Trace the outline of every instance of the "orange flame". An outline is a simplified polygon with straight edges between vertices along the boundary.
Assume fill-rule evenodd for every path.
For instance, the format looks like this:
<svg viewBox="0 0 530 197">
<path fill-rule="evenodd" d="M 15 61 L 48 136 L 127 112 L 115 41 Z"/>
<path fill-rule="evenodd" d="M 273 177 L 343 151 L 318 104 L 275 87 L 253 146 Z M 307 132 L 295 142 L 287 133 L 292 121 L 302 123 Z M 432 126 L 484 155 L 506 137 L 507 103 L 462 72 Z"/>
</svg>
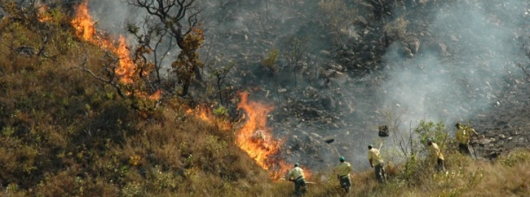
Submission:
<svg viewBox="0 0 530 197">
<path fill-rule="evenodd" d="M 153 94 L 148 96 L 148 99 L 153 100 L 158 100 L 160 99 L 162 95 L 162 91 L 160 90 L 156 90 Z"/>
<path fill-rule="evenodd" d="M 186 114 L 191 115 L 211 125 L 215 125 L 220 129 L 226 131 L 230 130 L 231 129 L 231 125 L 230 121 L 226 119 L 220 118 L 214 115 L 209 108 L 199 106 L 194 109 L 190 109 L 192 108 L 186 110 Z"/>
<path fill-rule="evenodd" d="M 243 150 L 252 158 L 256 161 L 258 165 L 264 169 L 268 170 L 271 166 L 270 162 L 268 162 L 268 158 L 278 153 L 282 142 L 276 140 L 272 137 L 271 132 L 266 125 L 268 113 L 274 109 L 274 106 L 270 105 L 266 105 L 251 101 L 248 101 L 248 93 L 245 92 L 241 94 L 241 101 L 238 105 L 238 109 L 243 109 L 246 113 L 248 120 L 237 133 L 237 145 Z"/>
<path fill-rule="evenodd" d="M 71 22 L 73 27 L 75 28 L 77 36 L 93 43 L 97 42 L 95 39 L 96 32 L 94 23 L 91 16 L 90 16 L 88 8 L 88 1 L 83 1 L 76 9 L 75 7 L 76 13 L 76 14 L 75 18 Z"/>
<path fill-rule="evenodd" d="M 116 74 L 120 77 L 120 82 L 123 84 L 130 84 L 134 83 L 134 77 L 137 71 L 136 67 L 133 60 L 131 59 L 130 54 L 131 54 L 124 37 L 120 34 L 117 47 L 112 40 L 106 39 L 99 36 L 96 30 L 94 21 L 89 13 L 88 5 L 88 1 L 83 1 L 79 6 L 75 8 L 76 12 L 75 18 L 71 21 L 71 25 L 75 28 L 75 32 L 78 37 L 86 41 L 99 46 L 104 49 L 113 52 L 119 57 L 118 66 L 115 70 Z M 162 92 L 158 90 L 152 95 L 146 97 L 152 100 L 159 100 Z"/>
<path fill-rule="evenodd" d="M 38 20 L 41 22 L 46 22 L 52 20 L 52 17 L 47 13 L 48 7 L 47 5 L 37 5 L 37 11 Z"/>
<path fill-rule="evenodd" d="M 237 145 L 252 158 L 253 158 L 260 167 L 266 170 L 271 170 L 271 178 L 275 179 L 279 179 L 282 174 L 289 170 L 292 166 L 288 164 L 284 161 L 279 159 L 274 159 L 280 154 L 280 148 L 283 143 L 283 141 L 275 139 L 272 135 L 272 130 L 266 126 L 268 113 L 274 109 L 274 105 L 267 105 L 252 101 L 248 101 L 248 93 L 244 91 L 241 95 L 241 101 L 238 105 L 238 109 L 242 109 L 246 112 L 247 120 L 244 124 L 238 131 L 236 141 Z M 304 172 L 306 177 L 309 178 L 311 172 L 305 168 Z"/>
<path fill-rule="evenodd" d="M 130 51 L 127 47 L 125 39 L 122 35 L 120 35 L 118 48 L 113 51 L 119 56 L 119 66 L 116 70 L 116 74 L 121 77 L 120 79 L 122 83 L 127 84 L 131 84 L 135 81 L 133 81 L 133 77 L 135 73 L 135 68 L 136 68 L 133 61 L 131 60 L 130 55 Z"/>
</svg>

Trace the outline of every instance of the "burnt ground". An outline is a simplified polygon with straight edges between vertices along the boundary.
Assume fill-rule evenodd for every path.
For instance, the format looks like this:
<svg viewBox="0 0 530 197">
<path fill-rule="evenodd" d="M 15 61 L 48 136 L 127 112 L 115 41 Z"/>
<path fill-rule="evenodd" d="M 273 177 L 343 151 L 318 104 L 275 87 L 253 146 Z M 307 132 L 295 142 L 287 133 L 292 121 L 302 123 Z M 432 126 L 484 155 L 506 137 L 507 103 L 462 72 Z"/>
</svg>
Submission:
<svg viewBox="0 0 530 197">
<path fill-rule="evenodd" d="M 489 36 L 494 40 L 503 40 L 482 32 L 487 28 L 495 30 L 501 25 L 514 29 L 507 36 L 506 45 L 514 48 L 523 47 L 529 36 L 528 23 L 517 24 L 517 29 L 509 26 L 509 19 L 529 16 L 509 16 L 510 12 L 518 12 L 520 8 L 495 0 L 483 6 L 480 1 L 471 1 L 455 6 L 459 1 L 445 1 L 421 6 L 395 5 L 393 13 L 388 16 L 386 22 L 377 21 L 371 12 L 372 7 L 360 0 L 348 5 L 359 10 L 353 23 L 337 32 L 322 24 L 326 22 L 319 9 L 317 1 L 249 1 L 244 2 L 228 1 L 222 2 L 212 1 L 207 33 L 204 58 L 208 65 L 213 65 L 204 69 L 205 77 L 214 67 L 235 63 L 237 68 L 230 70 L 228 80 L 223 85 L 225 93 L 229 95 L 241 90 L 249 91 L 252 100 L 275 103 L 275 109 L 269 116 L 268 122 L 277 137 L 285 140 L 280 156 L 290 162 L 299 162 L 313 169 L 326 169 L 335 164 L 338 154 L 348 157 L 357 169 L 369 168 L 366 159 L 366 145 L 378 140 L 377 127 L 382 124 L 388 124 L 387 110 L 399 113 L 404 109 L 417 106 L 404 106 L 403 100 L 391 98 L 408 94 L 414 97 L 423 97 L 420 101 L 422 113 L 434 115 L 424 119 L 433 121 L 444 120 L 451 126 L 457 121 L 468 122 L 481 134 L 480 139 L 472 142 L 479 157 L 489 159 L 517 147 L 528 147 L 530 123 L 525 121 L 530 114 L 527 108 L 530 83 L 525 80 L 526 75 L 515 64 L 529 61 L 503 54 L 497 55 L 503 50 L 493 50 L 494 45 L 483 44 L 489 40 L 480 38 Z M 412 77 L 420 79 L 419 83 L 428 82 L 430 78 L 456 80 L 428 85 L 419 91 L 409 90 L 415 83 L 389 84 L 402 70 L 414 73 Z M 472 8 L 478 8 L 489 17 L 486 21 L 479 20 L 467 22 L 462 18 L 474 18 L 472 14 L 459 14 Z M 404 33 L 397 28 L 385 37 L 384 30 L 386 24 L 401 25 L 399 18 L 409 22 Z M 264 67 L 263 62 L 277 48 L 280 53 L 274 67 Z M 293 61 L 292 49 L 295 39 L 299 39 L 298 46 L 304 49 L 297 60 Z M 236 109 L 235 102 L 230 103 L 228 98 L 218 102 L 230 109 Z M 441 67 L 429 70 L 429 57 L 433 57 Z M 502 77 L 494 75 L 500 67 L 511 71 Z M 328 137 L 336 140 L 330 144 L 324 142 Z M 451 134 L 455 131 L 449 125 L 448 130 Z M 387 143 L 384 148 L 393 147 L 391 143 Z M 454 78 L 455 73 L 465 74 Z M 446 21 L 439 22 L 439 17 Z"/>
<path fill-rule="evenodd" d="M 506 94 L 499 98 L 499 101 L 493 104 L 491 112 L 486 114 L 477 114 L 472 120 L 473 125 L 480 135 L 477 139 L 473 140 L 472 144 L 480 157 L 487 158 L 495 158 L 499 155 L 515 148 L 530 148 L 530 123 L 528 119 L 530 116 L 530 108 L 528 107 L 530 103 L 530 97 L 528 93 L 530 90 L 530 83 L 523 78 L 519 84 L 515 85 L 508 90 Z"/>
<path fill-rule="evenodd" d="M 405 117 L 403 125 L 414 126 L 421 114 L 431 114 L 424 119 L 436 121 L 445 120 L 451 126 L 457 121 L 468 122 L 484 137 L 473 143 L 479 156 L 483 158 L 493 158 L 516 147 L 527 147 L 530 125 L 525 121 L 530 114 L 527 109 L 530 84 L 516 64 L 529 61 L 513 58 L 500 50 L 495 50 L 496 44 L 505 44 L 511 48 L 524 48 L 529 36 L 528 14 L 509 15 L 530 7 L 512 6 L 504 0 L 479 1 L 473 0 L 464 2 L 455 0 L 437 1 L 424 5 L 392 4 L 384 20 L 377 19 L 372 11 L 373 6 L 363 0 L 347 1 L 330 12 L 323 12 L 319 7 L 319 0 L 297 1 L 269 0 L 249 0 L 245 1 L 225 0 L 205 0 L 205 43 L 200 54 L 206 65 L 202 72 L 202 80 L 211 80 L 213 94 L 206 93 L 204 83 L 190 92 L 190 97 L 200 98 L 228 109 L 233 117 L 237 117 L 237 91 L 248 91 L 252 100 L 274 103 L 276 109 L 268 116 L 268 123 L 277 138 L 285 140 L 280 156 L 289 162 L 299 162 L 313 169 L 327 169 L 337 163 L 338 154 L 346 156 L 357 169 L 369 168 L 366 159 L 366 145 L 382 139 L 377 137 L 377 126 L 388 123 L 387 112 L 399 113 L 408 108 L 421 108 L 414 118 Z M 331 29 L 328 15 L 342 13 L 342 8 L 355 10 L 355 17 L 344 23 L 337 23 L 340 29 Z M 401 78 L 417 78 L 419 83 L 429 83 L 430 78 L 443 81 L 426 85 L 417 91 L 414 82 L 392 81 Z M 476 8 L 486 15 L 486 20 L 479 19 L 473 21 L 462 20 L 476 16 L 466 12 Z M 264 66 L 264 62 L 275 49 L 280 53 L 273 66 Z M 229 70 L 220 85 L 214 75 L 224 68 Z M 500 68 L 513 72 L 500 77 L 494 75 Z M 513 18 L 527 21 L 513 26 L 510 22 Z M 405 103 L 409 97 L 411 103 L 417 102 L 420 107 Z M 486 34 L 490 29 L 497 30 L 499 34 Z M 328 137 L 336 140 L 330 144 L 324 142 Z M 428 68 L 433 62 L 441 66 L 433 68 Z M 391 143 L 385 143 L 385 149 L 389 147 L 393 147 Z M 502 28 L 510 29 L 507 34 Z M 452 134 L 452 126 L 447 129 Z M 465 73 L 456 77 L 456 73 Z"/>
</svg>

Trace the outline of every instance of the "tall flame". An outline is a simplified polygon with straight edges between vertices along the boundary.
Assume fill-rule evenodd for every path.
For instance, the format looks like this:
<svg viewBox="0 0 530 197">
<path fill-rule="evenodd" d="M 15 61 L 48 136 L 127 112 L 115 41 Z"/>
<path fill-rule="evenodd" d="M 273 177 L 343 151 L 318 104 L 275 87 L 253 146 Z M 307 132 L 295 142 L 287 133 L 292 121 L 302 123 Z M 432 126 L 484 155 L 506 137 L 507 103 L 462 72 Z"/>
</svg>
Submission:
<svg viewBox="0 0 530 197">
<path fill-rule="evenodd" d="M 237 145 L 252 158 L 253 158 L 260 167 L 266 170 L 271 170 L 270 174 L 272 179 L 279 179 L 281 175 L 287 171 L 291 166 L 284 161 L 278 158 L 281 149 L 280 148 L 283 143 L 283 141 L 275 139 L 272 135 L 272 130 L 266 126 L 268 114 L 274 109 L 273 105 L 262 104 L 254 101 L 249 101 L 247 92 L 240 93 L 241 101 L 238 105 L 238 109 L 243 109 L 246 114 L 246 121 L 242 127 L 238 131 L 236 141 Z M 305 177 L 309 177 L 311 173 L 308 169 L 304 169 Z"/>
<path fill-rule="evenodd" d="M 270 157 L 276 154 L 280 151 L 281 142 L 274 139 L 266 125 L 268 113 L 274 109 L 274 106 L 262 104 L 257 102 L 248 101 L 248 93 L 241 93 L 241 101 L 238 105 L 238 109 L 242 109 L 246 112 L 247 120 L 237 133 L 237 137 L 236 141 L 238 146 L 247 153 L 250 157 L 254 159 L 258 165 L 267 170 L 272 166 L 268 160 Z"/>
<path fill-rule="evenodd" d="M 241 93 L 241 101 L 238 105 L 238 109 L 243 109 L 246 113 L 247 120 L 244 124 L 237 132 L 236 144 L 252 158 L 256 161 L 257 165 L 266 170 L 272 170 L 271 174 L 271 178 L 276 179 L 280 178 L 281 173 L 285 172 L 291 167 L 286 162 L 275 158 L 280 152 L 280 148 L 283 142 L 272 137 L 272 130 L 266 126 L 267 120 L 267 116 L 274 108 L 274 106 L 251 101 L 248 101 L 248 93 Z M 94 23 L 88 9 L 88 1 L 83 1 L 76 9 L 76 16 L 71 23 L 75 30 L 78 37 L 88 42 L 95 44 L 118 55 L 119 59 L 119 66 L 115 71 L 120 77 L 120 82 L 126 84 L 134 83 L 133 78 L 136 68 L 130 56 L 130 51 L 126 43 L 125 38 L 120 34 L 117 47 L 112 40 L 108 40 L 99 36 Z M 210 111 L 202 108 L 188 109 L 187 114 L 192 114 L 204 121 L 212 124 L 216 124 L 222 129 L 227 129 L 231 128 L 230 123 L 225 120 L 218 120 L 212 115 Z M 157 91 L 151 96 L 144 95 L 147 99 L 158 100 L 161 92 Z M 311 172 L 305 169 L 306 177 L 309 177 Z"/>
<path fill-rule="evenodd" d="M 84 39 L 85 40 L 94 43 L 98 42 L 97 41 L 95 37 L 96 37 L 96 32 L 95 25 L 89 13 L 88 5 L 88 1 L 83 1 L 79 6 L 75 8 L 76 14 L 75 18 L 73 19 L 71 23 L 74 28 L 75 28 L 77 36 Z M 109 46 L 104 46 L 107 47 Z"/>
<path fill-rule="evenodd" d="M 118 41 L 118 45 L 116 46 L 114 41 L 99 36 L 97 31 L 95 27 L 95 23 L 92 18 L 89 12 L 88 5 L 88 1 L 84 1 L 75 8 L 76 13 L 75 18 L 71 21 L 71 25 L 75 28 L 76 32 L 75 32 L 78 37 L 86 41 L 97 45 L 106 50 L 108 50 L 116 54 L 119 57 L 118 66 L 115 70 L 116 74 L 120 77 L 120 82 L 124 84 L 130 84 L 134 83 L 134 76 L 136 73 L 136 67 L 133 60 L 131 59 L 130 54 L 131 54 L 124 37 L 120 34 Z M 152 100 L 159 100 L 161 93 L 160 89 L 152 95 L 145 97 Z"/>
<path fill-rule="evenodd" d="M 125 39 L 122 35 L 120 35 L 119 40 L 119 44 L 117 49 L 114 49 L 114 52 L 118 54 L 119 60 L 119 66 L 116 70 L 116 74 L 121 77 L 121 82 L 125 84 L 132 84 L 133 82 L 133 78 L 135 71 L 135 66 L 133 61 L 131 60 L 130 55 L 130 51 L 127 47 Z"/>
</svg>

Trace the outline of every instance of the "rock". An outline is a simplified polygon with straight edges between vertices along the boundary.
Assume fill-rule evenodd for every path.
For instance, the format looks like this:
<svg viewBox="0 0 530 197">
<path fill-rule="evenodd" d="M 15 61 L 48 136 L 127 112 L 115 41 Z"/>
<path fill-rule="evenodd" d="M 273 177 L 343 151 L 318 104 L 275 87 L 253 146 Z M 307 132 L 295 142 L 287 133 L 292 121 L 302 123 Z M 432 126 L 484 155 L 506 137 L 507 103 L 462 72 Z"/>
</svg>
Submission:
<svg viewBox="0 0 530 197">
<path fill-rule="evenodd" d="M 302 132 L 304 136 L 302 137 L 302 141 L 305 143 L 311 143 L 315 140 L 306 132 Z"/>
<path fill-rule="evenodd" d="M 484 138 L 482 139 L 481 139 L 477 141 L 478 143 L 478 144 L 482 145 L 486 145 L 495 140 Z"/>
<path fill-rule="evenodd" d="M 505 139 L 507 137 L 503 134 L 499 134 L 499 138 L 501 139 Z"/>
<path fill-rule="evenodd" d="M 411 50 L 412 53 L 415 54 L 419 51 L 420 45 L 420 40 L 416 38 L 415 38 L 410 42 L 408 42 L 408 46 Z"/>
<path fill-rule="evenodd" d="M 338 72 L 334 72 L 334 74 L 331 79 L 331 80 L 339 85 L 341 85 L 345 83 L 348 79 L 349 78 L 348 75 L 345 74 L 341 72 L 336 71 Z"/>
<path fill-rule="evenodd" d="M 447 45 L 445 45 L 445 44 L 441 42 L 439 43 L 438 44 L 441 55 L 445 56 L 449 56 L 450 54 L 447 50 Z"/>
<path fill-rule="evenodd" d="M 336 107 L 336 103 L 334 99 L 330 97 L 326 97 L 322 99 L 320 100 L 322 101 L 320 101 L 323 107 L 327 109 L 335 109 Z"/>
<path fill-rule="evenodd" d="M 321 138 L 323 137 L 318 134 L 314 132 L 311 132 L 310 135 L 314 137 L 318 140 L 323 139 Z"/>
<path fill-rule="evenodd" d="M 498 125 L 499 127 L 507 124 L 507 122 L 505 121 L 498 121 L 497 123 L 497 127 Z"/>
<path fill-rule="evenodd" d="M 369 24 L 367 20 L 363 17 L 362 16 L 358 16 L 354 21 L 354 24 L 357 24 L 363 26 L 368 26 Z"/>
<path fill-rule="evenodd" d="M 497 158 L 500 154 L 500 152 L 496 151 L 491 151 L 487 153 L 487 157 L 491 159 L 493 159 Z"/>
<path fill-rule="evenodd" d="M 451 36 L 450 34 L 450 39 L 453 41 L 458 42 L 459 41 L 458 37 L 452 34 Z"/>
<path fill-rule="evenodd" d="M 415 57 L 414 56 L 412 52 L 412 50 L 407 47 L 402 47 L 401 49 L 405 55 L 409 58 Z"/>
<path fill-rule="evenodd" d="M 291 151 L 297 151 L 301 149 L 301 145 L 297 140 L 296 142 L 292 142 L 290 148 Z"/>
<path fill-rule="evenodd" d="M 342 66 L 338 64 L 331 64 L 329 65 L 332 70 L 339 71 L 343 70 L 343 66 Z M 346 53 L 348 53 L 347 51 Z"/>
<path fill-rule="evenodd" d="M 365 31 L 363 33 L 365 36 L 369 34 L 370 32 L 370 30 L 369 29 L 365 29 Z"/>
<path fill-rule="evenodd" d="M 355 52 L 353 51 L 347 51 L 346 54 L 349 58 L 355 58 Z"/>
</svg>

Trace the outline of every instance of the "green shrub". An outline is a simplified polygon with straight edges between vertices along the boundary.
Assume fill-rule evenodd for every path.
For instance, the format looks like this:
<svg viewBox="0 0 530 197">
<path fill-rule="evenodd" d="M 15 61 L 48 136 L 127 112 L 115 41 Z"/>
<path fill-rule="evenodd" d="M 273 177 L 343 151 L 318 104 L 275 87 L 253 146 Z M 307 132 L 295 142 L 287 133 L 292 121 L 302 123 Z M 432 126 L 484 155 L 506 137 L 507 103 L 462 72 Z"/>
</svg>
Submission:
<svg viewBox="0 0 530 197">
<path fill-rule="evenodd" d="M 507 166 L 512 167 L 518 164 L 530 161 L 530 152 L 526 150 L 516 150 L 508 153 L 508 154 L 501 157 L 498 162 L 502 164 Z"/>
<path fill-rule="evenodd" d="M 262 65 L 266 67 L 267 69 L 271 71 L 275 71 L 277 69 L 276 66 L 276 62 L 279 56 L 280 52 L 280 50 L 275 48 L 270 51 L 267 58 L 266 58 L 262 61 Z"/>
</svg>

